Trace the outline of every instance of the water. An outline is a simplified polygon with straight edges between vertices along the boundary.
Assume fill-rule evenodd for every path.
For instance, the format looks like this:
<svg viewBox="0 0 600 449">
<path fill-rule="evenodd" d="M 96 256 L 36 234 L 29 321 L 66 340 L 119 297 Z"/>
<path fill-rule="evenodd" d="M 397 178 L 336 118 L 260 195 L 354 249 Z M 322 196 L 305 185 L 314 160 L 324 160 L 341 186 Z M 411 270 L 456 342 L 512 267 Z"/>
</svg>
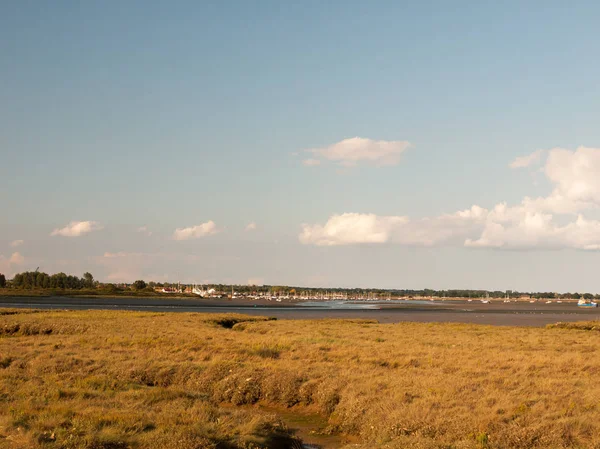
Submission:
<svg viewBox="0 0 600 449">
<path fill-rule="evenodd" d="M 511 303 L 494 302 L 490 304 L 462 301 L 405 301 L 401 300 L 383 301 L 341 301 L 273 302 L 242 300 L 235 301 L 223 300 L 168 298 L 52 297 L 0 297 L 0 307 L 21 308 L 88 310 L 130 310 L 156 312 L 238 313 L 252 315 L 270 316 L 280 319 L 363 319 L 376 320 L 381 323 L 416 322 L 451 322 L 502 325 L 533 326 L 542 326 L 560 321 L 573 321 L 594 320 L 600 318 L 600 308 L 580 308 L 574 303 L 530 304 L 529 302 Z"/>
<path fill-rule="evenodd" d="M 297 304 L 301 307 L 311 307 L 331 309 L 381 309 L 381 305 L 408 307 L 416 305 L 424 305 L 428 306 L 435 305 L 439 305 L 439 303 L 430 301 L 412 300 L 408 301 L 402 300 L 366 300 L 362 301 L 358 300 L 329 300 L 325 301 L 306 301 Z"/>
<path fill-rule="evenodd" d="M 295 438 L 300 439 L 302 449 L 337 449 L 353 438 L 336 434 L 324 433 L 328 425 L 328 420 L 319 414 L 303 409 L 294 408 L 290 409 L 262 404 L 235 406 L 221 404 L 226 408 L 237 409 L 242 408 L 248 410 L 255 410 L 263 412 L 272 413 L 278 416 L 292 432 Z"/>
</svg>

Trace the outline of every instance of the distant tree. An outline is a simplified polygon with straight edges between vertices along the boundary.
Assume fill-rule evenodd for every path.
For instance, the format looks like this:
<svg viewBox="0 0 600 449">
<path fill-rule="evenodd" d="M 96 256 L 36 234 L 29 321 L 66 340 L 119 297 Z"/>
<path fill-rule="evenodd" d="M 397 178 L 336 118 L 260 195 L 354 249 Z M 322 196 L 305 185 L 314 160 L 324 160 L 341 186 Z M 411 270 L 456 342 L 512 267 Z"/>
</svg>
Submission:
<svg viewBox="0 0 600 449">
<path fill-rule="evenodd" d="M 85 272 L 83 275 L 84 286 L 87 288 L 93 288 L 94 284 L 94 279 L 92 274 L 88 272 Z"/>
<path fill-rule="evenodd" d="M 23 286 L 23 275 L 19 273 L 15 275 L 13 279 L 13 286 L 17 288 L 22 288 Z"/>
<path fill-rule="evenodd" d="M 108 283 L 110 284 L 106 284 L 103 286 L 103 290 L 110 294 L 113 294 L 117 292 L 118 290 L 118 288 L 114 285 L 116 284 Z"/>
<path fill-rule="evenodd" d="M 2 287 L 2 288 L 6 286 L 6 279 L 4 274 L 0 273 L 0 287 Z"/>
<path fill-rule="evenodd" d="M 50 287 L 53 288 L 57 288 L 61 289 L 66 288 L 66 277 L 67 277 L 65 273 L 59 272 L 61 273 L 56 273 L 51 276 L 50 279 Z"/>
<path fill-rule="evenodd" d="M 147 287 L 145 281 L 141 280 L 136 280 L 132 285 L 135 291 L 136 290 L 142 290 Z"/>
</svg>

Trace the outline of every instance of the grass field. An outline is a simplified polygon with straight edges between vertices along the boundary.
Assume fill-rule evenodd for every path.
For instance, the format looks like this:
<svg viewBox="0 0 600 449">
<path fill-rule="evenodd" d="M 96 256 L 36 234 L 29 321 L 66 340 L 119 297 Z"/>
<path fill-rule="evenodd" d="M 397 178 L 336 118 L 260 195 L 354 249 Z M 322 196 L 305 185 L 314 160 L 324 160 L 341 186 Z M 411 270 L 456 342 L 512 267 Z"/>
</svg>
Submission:
<svg viewBox="0 0 600 449">
<path fill-rule="evenodd" d="M 0 310 L 0 448 L 225 448 L 275 448 L 298 447 L 285 415 L 319 414 L 326 425 L 324 432 L 339 435 L 340 446 L 359 448 L 600 448 L 600 323 L 534 328 L 497 327 L 456 324 L 379 324 L 367 321 L 279 321 L 233 315 L 88 311 L 48 311 Z"/>
</svg>

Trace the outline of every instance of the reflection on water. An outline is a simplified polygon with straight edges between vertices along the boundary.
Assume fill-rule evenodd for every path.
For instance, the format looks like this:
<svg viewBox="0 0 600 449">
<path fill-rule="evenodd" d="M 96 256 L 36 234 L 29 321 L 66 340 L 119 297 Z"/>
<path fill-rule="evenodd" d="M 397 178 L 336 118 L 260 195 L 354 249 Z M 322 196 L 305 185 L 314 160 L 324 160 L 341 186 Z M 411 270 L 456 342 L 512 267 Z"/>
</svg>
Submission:
<svg viewBox="0 0 600 449">
<path fill-rule="evenodd" d="M 435 302 L 414 300 L 407 301 L 403 300 L 372 300 L 366 301 L 344 300 L 335 300 L 331 301 L 307 301 L 298 303 L 298 306 L 315 308 L 336 309 L 380 309 L 383 304 L 398 306 L 419 304 L 420 305 L 435 305 Z"/>
<path fill-rule="evenodd" d="M 306 307 L 316 308 L 335 309 L 380 309 L 381 307 L 377 304 L 361 302 L 347 301 L 340 300 L 338 301 L 309 301 L 298 303 L 299 306 Z"/>
</svg>

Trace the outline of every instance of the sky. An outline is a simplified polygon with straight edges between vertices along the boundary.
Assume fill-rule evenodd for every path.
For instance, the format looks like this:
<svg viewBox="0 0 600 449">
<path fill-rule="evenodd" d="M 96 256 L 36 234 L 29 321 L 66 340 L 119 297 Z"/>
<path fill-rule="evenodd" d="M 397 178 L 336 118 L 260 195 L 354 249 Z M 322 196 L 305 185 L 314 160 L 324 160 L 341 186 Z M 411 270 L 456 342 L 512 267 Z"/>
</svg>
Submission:
<svg viewBox="0 0 600 449">
<path fill-rule="evenodd" d="M 597 19 L 600 9 L 598 2 L 522 1 L 493 2 L 301 1 L 171 1 L 41 2 L 24 0 L 0 3 L 0 272 L 10 276 L 26 270 L 80 274 L 86 271 L 105 282 L 131 282 L 139 278 L 164 282 L 280 284 L 324 287 L 457 288 L 600 293 L 596 267 L 600 265 L 600 96 Z"/>
</svg>

